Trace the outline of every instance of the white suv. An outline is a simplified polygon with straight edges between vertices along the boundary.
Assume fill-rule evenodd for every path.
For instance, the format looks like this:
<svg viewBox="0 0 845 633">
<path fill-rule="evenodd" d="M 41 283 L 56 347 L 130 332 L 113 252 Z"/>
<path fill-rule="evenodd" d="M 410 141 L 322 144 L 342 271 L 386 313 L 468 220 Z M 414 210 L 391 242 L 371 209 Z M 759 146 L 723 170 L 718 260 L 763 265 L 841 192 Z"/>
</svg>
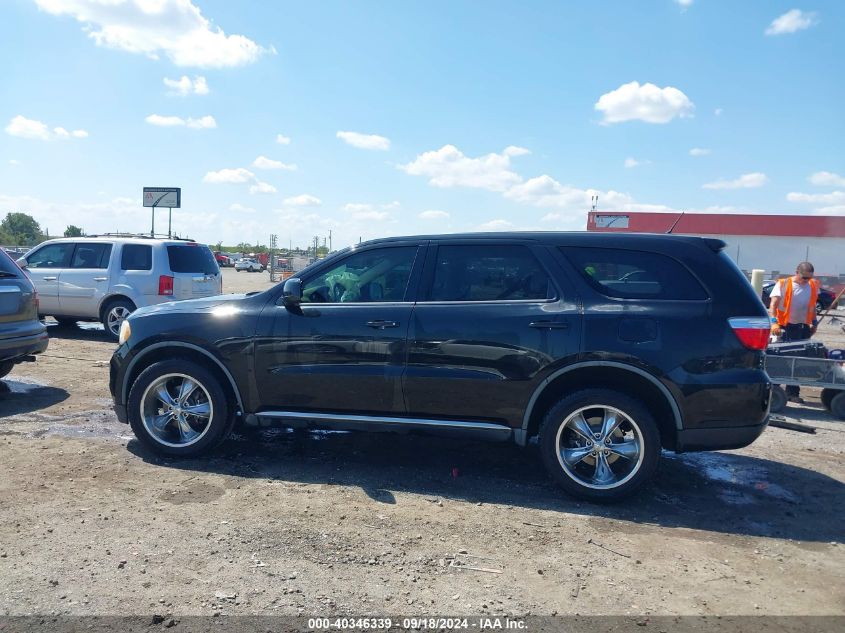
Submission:
<svg viewBox="0 0 845 633">
<path fill-rule="evenodd" d="M 97 320 L 104 324 L 107 334 L 117 339 L 122 320 L 137 308 L 170 301 L 212 296 L 222 293 L 222 276 L 212 253 L 207 246 L 188 240 L 103 235 L 77 238 L 52 239 L 36 246 L 17 262 L 30 276 L 39 296 L 39 315 L 52 316 L 61 324 Z"/>
</svg>

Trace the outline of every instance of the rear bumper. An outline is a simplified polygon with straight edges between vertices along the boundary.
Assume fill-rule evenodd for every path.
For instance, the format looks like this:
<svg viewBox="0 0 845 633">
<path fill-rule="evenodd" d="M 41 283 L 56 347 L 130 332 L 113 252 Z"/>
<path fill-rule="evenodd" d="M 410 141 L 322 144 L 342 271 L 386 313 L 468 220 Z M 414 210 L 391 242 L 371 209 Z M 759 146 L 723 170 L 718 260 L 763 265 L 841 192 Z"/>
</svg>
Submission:
<svg viewBox="0 0 845 633">
<path fill-rule="evenodd" d="M 685 452 L 738 449 L 750 445 L 761 435 L 768 425 L 768 416 L 762 424 L 749 426 L 725 427 L 683 430 L 677 431 L 677 439 L 676 452 Z"/>
<path fill-rule="evenodd" d="M 46 328 L 42 327 L 41 331 L 27 336 L 17 337 L 5 339 L 0 339 L 0 361 L 13 360 L 21 357 L 44 352 L 48 346 L 49 338 L 46 332 Z"/>
</svg>

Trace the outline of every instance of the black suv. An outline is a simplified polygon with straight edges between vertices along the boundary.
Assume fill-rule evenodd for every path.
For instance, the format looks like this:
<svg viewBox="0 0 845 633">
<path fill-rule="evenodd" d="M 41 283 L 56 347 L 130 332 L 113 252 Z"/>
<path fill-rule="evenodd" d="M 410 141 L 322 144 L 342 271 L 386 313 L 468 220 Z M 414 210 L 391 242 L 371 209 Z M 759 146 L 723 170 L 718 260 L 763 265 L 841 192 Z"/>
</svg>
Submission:
<svg viewBox="0 0 845 633">
<path fill-rule="evenodd" d="M 48 336 L 45 325 L 38 320 L 38 298 L 33 284 L 25 274 L 4 251 L 0 248 L 0 379 L 9 374 L 17 363 L 34 359 L 32 355 L 44 352 L 48 345 Z"/>
<path fill-rule="evenodd" d="M 550 476 L 571 494 L 590 499 L 616 499 L 628 494 L 653 476 L 662 448 L 679 451 L 738 448 L 750 444 L 766 427 L 771 386 L 762 362 L 771 324 L 759 297 L 724 252 L 720 240 L 666 235 L 619 235 L 580 233 L 505 233 L 392 238 L 368 242 L 319 261 L 286 282 L 264 292 L 185 301 L 139 309 L 124 322 L 119 347 L 112 358 L 110 386 L 119 418 L 130 423 L 139 440 L 162 455 L 189 456 L 205 453 L 224 439 L 236 424 L 405 432 L 434 432 L 527 444 L 535 436 Z"/>
</svg>

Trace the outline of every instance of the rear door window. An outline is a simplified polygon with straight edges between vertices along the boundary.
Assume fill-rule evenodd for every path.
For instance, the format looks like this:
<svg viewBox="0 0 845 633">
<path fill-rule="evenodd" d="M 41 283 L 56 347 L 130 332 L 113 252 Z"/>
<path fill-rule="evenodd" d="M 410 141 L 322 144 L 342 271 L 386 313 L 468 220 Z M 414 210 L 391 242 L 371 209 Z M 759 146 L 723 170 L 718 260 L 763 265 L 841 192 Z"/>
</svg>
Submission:
<svg viewBox="0 0 845 633">
<path fill-rule="evenodd" d="M 82 243 L 78 243 L 71 262 L 70 268 L 81 269 L 107 269 L 112 248 L 112 244 Z"/>
<path fill-rule="evenodd" d="M 122 270 L 133 270 L 148 271 L 152 269 L 152 248 L 150 245 L 136 244 L 124 244 L 122 248 L 121 263 Z"/>
<path fill-rule="evenodd" d="M 428 301 L 486 301 L 547 300 L 555 297 L 555 290 L 545 270 L 527 247 L 520 245 L 487 244 L 473 245 L 441 245 L 437 251 L 433 283 L 428 297 Z"/>
<path fill-rule="evenodd" d="M 9 255 L 4 251 L 0 250 L 0 277 L 16 277 L 20 276 L 21 271 Z"/>
<path fill-rule="evenodd" d="M 45 246 L 41 248 L 27 258 L 27 265 L 31 268 L 65 268 L 69 265 L 74 248 L 74 243 L 58 243 Z"/>
<path fill-rule="evenodd" d="M 635 299 L 686 300 L 706 300 L 709 296 L 700 283 L 685 266 L 675 259 L 659 253 L 631 250 L 588 247 L 561 247 L 561 251 L 590 285 L 601 293 L 611 297 Z"/>
<path fill-rule="evenodd" d="M 167 247 L 168 258 L 171 271 L 175 273 L 186 273 L 215 274 L 219 273 L 219 269 L 212 253 L 208 247 L 196 245 L 172 245 Z"/>
</svg>

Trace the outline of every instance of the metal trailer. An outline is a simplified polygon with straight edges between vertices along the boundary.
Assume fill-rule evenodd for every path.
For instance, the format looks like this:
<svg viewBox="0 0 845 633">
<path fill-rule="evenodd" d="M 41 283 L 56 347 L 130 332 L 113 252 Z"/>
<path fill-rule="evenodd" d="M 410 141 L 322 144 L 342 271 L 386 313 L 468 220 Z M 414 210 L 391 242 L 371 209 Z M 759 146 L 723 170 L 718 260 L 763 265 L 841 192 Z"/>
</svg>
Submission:
<svg viewBox="0 0 845 633">
<path fill-rule="evenodd" d="M 786 406 L 787 396 L 781 385 L 793 385 L 803 387 L 822 388 L 821 400 L 825 408 L 839 419 L 845 419 L 845 362 L 839 360 L 807 357 L 766 355 L 766 370 L 773 384 L 770 412 L 779 412 Z"/>
</svg>

